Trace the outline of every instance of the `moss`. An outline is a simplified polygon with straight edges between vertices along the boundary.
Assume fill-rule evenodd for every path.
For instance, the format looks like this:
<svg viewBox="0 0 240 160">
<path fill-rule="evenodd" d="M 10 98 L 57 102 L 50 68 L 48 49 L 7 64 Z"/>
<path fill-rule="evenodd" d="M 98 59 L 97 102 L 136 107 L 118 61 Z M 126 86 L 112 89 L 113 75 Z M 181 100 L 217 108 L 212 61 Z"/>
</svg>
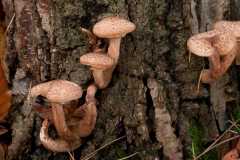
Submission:
<svg viewBox="0 0 240 160">
<path fill-rule="evenodd" d="M 235 121 L 240 120 L 240 103 L 238 103 L 235 107 L 233 104 L 233 108 L 228 108 L 227 113 L 229 118 L 227 119 L 229 119 L 233 122 L 235 122 Z M 240 130 L 240 128 L 239 127 L 235 127 L 235 126 L 231 129 L 237 132 L 239 132 Z M 239 125 L 239 121 L 238 122 Z M 229 127 L 228 125 L 227 127 Z"/>
<path fill-rule="evenodd" d="M 192 140 L 192 144 L 193 144 L 190 148 L 193 154 L 193 150 L 194 148 L 195 156 L 197 156 L 203 152 L 206 148 L 206 139 L 203 137 L 205 136 L 203 130 L 200 126 L 198 126 L 196 121 L 192 119 L 191 121 L 190 119 L 190 132 Z M 213 151 L 208 152 L 202 156 L 199 160 L 217 160 L 217 156 L 218 158 L 216 151 L 212 150 Z M 194 158 L 192 154 L 191 159 L 193 159 Z"/>
<path fill-rule="evenodd" d="M 123 158 L 127 156 L 127 153 L 121 149 L 122 148 L 118 145 L 120 144 L 115 143 L 117 144 L 112 145 L 114 146 L 114 150 L 117 152 L 121 159 L 122 158 Z"/>
<path fill-rule="evenodd" d="M 231 120 L 236 120 L 240 119 L 240 103 L 239 103 L 235 106 L 234 107 L 233 112 L 229 113 L 231 114 L 233 114 L 229 116 L 231 116 Z"/>
</svg>

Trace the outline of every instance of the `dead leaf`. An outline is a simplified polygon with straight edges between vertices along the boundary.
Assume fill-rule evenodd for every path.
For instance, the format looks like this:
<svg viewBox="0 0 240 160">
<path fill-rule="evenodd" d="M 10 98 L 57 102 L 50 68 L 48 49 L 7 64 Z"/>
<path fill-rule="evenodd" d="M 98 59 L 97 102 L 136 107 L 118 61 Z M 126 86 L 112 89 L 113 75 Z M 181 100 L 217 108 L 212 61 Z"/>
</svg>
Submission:
<svg viewBox="0 0 240 160">
<path fill-rule="evenodd" d="M 238 155 L 237 149 L 234 149 L 230 151 L 221 159 L 224 160 L 238 160 L 239 153 Z"/>
<path fill-rule="evenodd" d="M 0 160 L 5 160 L 5 156 L 8 146 L 5 142 L 1 141 L 0 142 Z"/>
<path fill-rule="evenodd" d="M 6 33 L 2 32 L 1 31 L 3 30 L 1 26 L 0 29 L 0 87 L 0 120 L 7 116 L 9 109 L 11 105 L 11 102 L 12 94 L 11 90 L 8 90 L 8 81 L 6 77 L 8 71 L 7 67 L 5 60 L 6 57 L 5 52 L 5 45 Z"/>
</svg>

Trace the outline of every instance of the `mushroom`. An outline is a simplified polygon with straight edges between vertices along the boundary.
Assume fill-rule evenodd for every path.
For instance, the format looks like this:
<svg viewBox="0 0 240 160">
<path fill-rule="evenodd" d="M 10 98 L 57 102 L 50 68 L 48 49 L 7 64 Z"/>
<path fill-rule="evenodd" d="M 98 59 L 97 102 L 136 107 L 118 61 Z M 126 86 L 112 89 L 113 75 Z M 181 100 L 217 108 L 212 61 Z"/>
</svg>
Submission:
<svg viewBox="0 0 240 160">
<path fill-rule="evenodd" d="M 53 116 L 52 112 L 52 108 L 49 108 L 45 106 L 38 103 L 35 103 L 33 106 L 33 108 L 36 114 L 42 118 L 43 119 L 48 119 L 52 125 L 53 124 L 54 124 Z M 66 116 L 66 119 L 70 119 L 72 114 L 73 114 L 73 112 L 77 109 L 77 105 L 78 101 L 77 100 L 73 100 L 68 103 L 64 104 L 64 112 Z"/>
<path fill-rule="evenodd" d="M 39 84 L 31 89 L 31 95 L 32 97 L 36 97 L 39 95 L 46 97 L 49 102 L 65 103 L 71 100 L 77 99 L 81 97 L 83 92 L 81 87 L 78 85 L 70 81 L 58 79 L 59 80 L 54 80 L 47 82 Z"/>
<path fill-rule="evenodd" d="M 232 31 L 236 37 L 238 42 L 239 40 L 240 42 L 240 28 L 239 30 L 240 26 L 240 21 L 219 21 L 215 23 L 213 27 L 214 29 L 225 28 L 226 28 Z"/>
<path fill-rule="evenodd" d="M 97 90 L 97 86 L 95 84 L 91 84 L 87 89 L 86 101 L 84 105 L 83 105 L 77 109 L 75 111 L 72 116 L 72 119 L 68 122 L 70 130 L 80 137 L 85 137 L 89 136 L 92 132 L 95 126 L 96 122 L 97 114 L 97 110 L 96 106 L 98 105 L 98 101 L 96 100 L 94 96 L 95 96 Z M 81 120 L 77 120 L 80 118 L 81 118 Z"/>
<path fill-rule="evenodd" d="M 101 53 L 105 53 L 106 52 L 106 48 L 104 47 L 105 48 L 100 48 L 101 41 L 99 39 L 97 42 L 97 38 L 96 35 L 95 35 L 90 31 L 84 28 L 80 27 L 79 29 L 82 33 L 86 34 L 89 40 L 88 39 L 90 47 L 91 48 L 93 52 Z"/>
<path fill-rule="evenodd" d="M 54 152 L 54 153 L 61 152 L 69 152 L 73 150 L 74 150 L 80 146 L 78 144 L 76 145 L 69 144 L 68 142 L 60 138 L 54 139 L 50 138 L 48 134 L 48 129 L 50 125 L 50 121 L 47 119 L 45 119 L 42 124 L 42 126 L 40 130 L 40 140 L 43 145 L 48 149 Z M 81 141 L 80 142 L 81 144 Z"/>
<path fill-rule="evenodd" d="M 93 74 L 95 83 L 102 89 L 103 88 L 107 87 L 111 79 L 111 76 L 112 72 L 105 72 L 103 75 L 103 71 L 110 67 L 114 65 L 114 63 L 113 58 L 105 54 L 101 53 L 97 53 L 91 52 L 92 53 L 84 54 L 84 55 L 80 57 L 80 61 L 82 64 L 89 65 L 91 66 L 91 70 L 93 70 Z"/>
<path fill-rule="evenodd" d="M 237 48 L 237 45 L 236 38 L 232 31 L 228 29 L 215 29 L 210 31 L 202 33 L 199 34 L 191 37 L 187 42 L 187 46 L 190 51 L 195 54 L 201 56 L 210 58 L 212 66 L 211 70 L 206 69 L 202 71 L 201 81 L 204 83 L 210 83 L 216 80 L 217 79 L 228 69 L 232 62 L 235 56 Z M 225 56 L 221 59 L 220 60 L 220 56 Z"/>
<path fill-rule="evenodd" d="M 113 71 L 116 66 L 118 61 L 119 55 L 120 46 L 121 38 L 125 36 L 128 33 L 132 32 L 136 27 L 133 23 L 121 17 L 117 14 L 116 15 L 105 18 L 98 22 L 93 26 L 93 33 L 97 36 L 101 38 L 108 38 L 110 43 L 109 45 L 108 52 L 107 54 L 114 59 L 115 66 L 113 69 Z"/>
<path fill-rule="evenodd" d="M 80 98 L 82 95 L 82 88 L 78 85 L 72 82 L 65 80 L 54 80 L 52 81 L 40 84 L 36 86 L 31 89 L 31 97 L 35 97 L 39 95 L 45 96 L 49 102 L 51 102 L 52 109 L 53 115 L 53 119 L 55 127 L 58 133 L 59 137 L 65 140 L 73 146 L 78 145 L 80 146 L 81 142 L 81 139 L 69 129 L 66 123 L 65 116 L 65 112 L 64 114 L 63 107 L 64 103 Z"/>
</svg>

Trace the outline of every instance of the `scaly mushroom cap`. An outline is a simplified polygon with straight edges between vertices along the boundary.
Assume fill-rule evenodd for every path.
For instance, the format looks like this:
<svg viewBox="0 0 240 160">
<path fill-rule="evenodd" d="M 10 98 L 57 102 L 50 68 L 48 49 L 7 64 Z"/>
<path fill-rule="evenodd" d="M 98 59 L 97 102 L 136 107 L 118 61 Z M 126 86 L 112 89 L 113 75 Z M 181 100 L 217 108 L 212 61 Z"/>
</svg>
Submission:
<svg viewBox="0 0 240 160">
<path fill-rule="evenodd" d="M 232 50 L 236 44 L 236 37 L 231 30 L 227 29 L 215 29 L 213 30 L 195 35 L 190 38 L 187 42 L 187 46 L 190 51 L 195 54 L 200 56 L 207 57 L 208 57 L 214 54 L 215 51 L 217 51 L 219 55 L 224 55 L 228 53 L 228 52 Z"/>
<path fill-rule="evenodd" d="M 118 15 L 111 16 L 103 19 L 95 24 L 93 28 L 93 33 L 97 36 L 103 38 L 118 38 L 123 37 L 128 33 L 133 31 L 136 27 L 133 23 L 121 17 L 117 14 Z"/>
<path fill-rule="evenodd" d="M 83 92 L 81 86 L 78 85 L 72 82 L 66 80 L 62 80 L 58 79 L 60 80 L 55 80 L 40 84 L 36 86 L 34 86 L 31 90 L 31 96 L 34 97 L 41 95 L 47 98 L 48 101 L 52 102 L 56 102 L 61 103 L 76 99 L 80 98 L 81 97 Z"/>
<path fill-rule="evenodd" d="M 213 28 L 216 29 L 222 28 L 226 28 L 232 31 L 236 37 L 240 37 L 240 21 L 219 21 L 215 23 Z"/>
<path fill-rule="evenodd" d="M 80 62 L 83 64 L 92 66 L 91 70 L 105 70 L 107 68 L 111 67 L 114 63 L 113 58 L 112 58 L 109 56 L 105 54 L 101 53 L 96 53 L 93 52 L 85 54 L 84 55 L 80 57 Z"/>
</svg>

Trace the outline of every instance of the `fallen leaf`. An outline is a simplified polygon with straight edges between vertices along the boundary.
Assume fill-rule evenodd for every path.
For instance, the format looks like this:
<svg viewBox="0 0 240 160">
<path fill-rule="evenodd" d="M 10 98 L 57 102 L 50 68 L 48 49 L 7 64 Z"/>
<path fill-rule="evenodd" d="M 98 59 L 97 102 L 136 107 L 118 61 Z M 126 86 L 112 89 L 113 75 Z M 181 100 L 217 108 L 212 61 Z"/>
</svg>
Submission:
<svg viewBox="0 0 240 160">
<path fill-rule="evenodd" d="M 230 151 L 221 159 L 224 160 L 238 160 L 239 153 L 238 155 L 237 149 L 234 149 Z"/>
<path fill-rule="evenodd" d="M 1 120 L 7 116 L 9 109 L 11 105 L 11 102 L 12 94 L 11 90 L 8 90 L 8 83 L 7 76 L 6 77 L 8 70 L 6 66 L 7 66 L 5 61 L 6 57 L 5 52 L 5 45 L 6 33 L 1 31 L 4 29 L 1 26 L 0 28 L 0 87 L 0 120 Z"/>
</svg>

